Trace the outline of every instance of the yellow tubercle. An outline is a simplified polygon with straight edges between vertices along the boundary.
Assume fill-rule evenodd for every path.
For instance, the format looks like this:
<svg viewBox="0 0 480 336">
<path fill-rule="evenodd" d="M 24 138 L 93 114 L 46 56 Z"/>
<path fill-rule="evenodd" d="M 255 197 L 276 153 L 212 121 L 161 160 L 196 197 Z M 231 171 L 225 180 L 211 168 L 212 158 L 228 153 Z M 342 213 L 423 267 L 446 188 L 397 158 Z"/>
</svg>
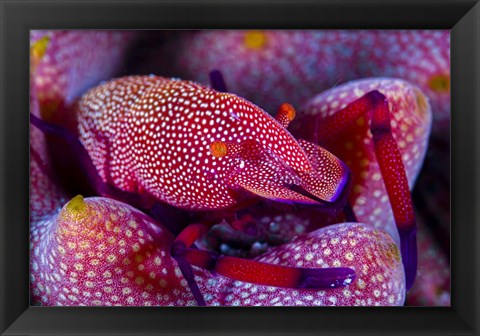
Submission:
<svg viewBox="0 0 480 336">
<path fill-rule="evenodd" d="M 79 233 L 79 228 L 78 224 L 88 218 L 91 214 L 90 210 L 82 195 L 77 195 L 67 203 L 59 214 L 61 221 L 68 226 L 73 225 L 76 229 L 72 231 L 70 227 L 68 230 L 71 231 L 70 235 L 75 233 L 73 231 Z"/>
<path fill-rule="evenodd" d="M 390 243 L 389 246 L 389 248 L 386 255 L 394 259 L 397 263 L 401 261 L 401 256 L 400 251 L 395 243 Z"/>
<path fill-rule="evenodd" d="M 32 44 L 30 48 L 30 52 L 32 57 L 39 59 L 43 58 L 50 42 L 50 37 L 46 36 L 44 36 Z"/>
<path fill-rule="evenodd" d="M 449 92 L 450 88 L 450 76 L 446 74 L 440 74 L 434 76 L 429 79 L 428 84 L 431 89 L 437 92 Z"/>
<path fill-rule="evenodd" d="M 34 72 L 36 67 L 40 62 L 45 55 L 47 50 L 50 43 L 50 37 L 46 36 L 45 36 L 34 42 L 30 47 L 30 57 L 31 71 Z"/>
<path fill-rule="evenodd" d="M 430 105 L 428 99 L 419 89 L 415 89 L 414 92 L 415 96 L 416 106 L 415 113 L 424 121 L 428 121 L 431 116 L 431 112 Z"/>
<path fill-rule="evenodd" d="M 381 244 L 379 248 L 381 255 L 385 258 L 383 258 L 386 263 L 391 267 L 395 267 L 397 265 L 401 262 L 401 256 L 400 251 L 395 243 L 392 242 L 390 243 Z"/>
<path fill-rule="evenodd" d="M 50 36 L 44 36 L 30 45 L 30 69 L 31 81 L 36 82 L 32 79 L 35 75 L 38 66 L 44 57 L 50 44 L 51 40 Z M 50 120 L 53 113 L 58 110 L 59 103 L 54 101 L 43 101 L 45 100 L 41 93 L 37 92 L 36 99 L 41 102 L 40 104 L 40 114 L 44 120 Z"/>
<path fill-rule="evenodd" d="M 82 212 L 86 209 L 86 204 L 82 195 L 77 195 L 66 204 L 65 209 L 67 211 L 71 214 L 76 215 Z"/>
<path fill-rule="evenodd" d="M 102 212 L 104 209 L 95 204 L 95 202 L 86 201 L 82 195 L 77 195 L 66 204 L 60 212 L 58 217 L 59 233 L 65 236 L 73 236 L 82 237 L 88 240 L 94 238 L 101 241 L 105 239 L 105 227 L 109 225 L 105 223 L 105 218 Z"/>
<path fill-rule="evenodd" d="M 262 48 L 266 44 L 267 40 L 265 33 L 261 31 L 255 30 L 251 31 L 249 31 L 245 33 L 244 41 L 245 45 L 249 48 L 256 49 Z"/>
</svg>

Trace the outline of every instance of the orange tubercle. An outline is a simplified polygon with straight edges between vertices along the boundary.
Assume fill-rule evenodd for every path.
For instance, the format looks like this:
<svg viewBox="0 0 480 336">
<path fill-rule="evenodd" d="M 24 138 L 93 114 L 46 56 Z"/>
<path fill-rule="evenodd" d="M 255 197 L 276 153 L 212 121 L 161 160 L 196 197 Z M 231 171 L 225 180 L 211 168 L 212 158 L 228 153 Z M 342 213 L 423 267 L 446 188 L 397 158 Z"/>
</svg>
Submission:
<svg viewBox="0 0 480 336">
<path fill-rule="evenodd" d="M 285 128 L 287 128 L 290 122 L 295 118 L 296 114 L 296 112 L 294 108 L 291 104 L 287 103 L 283 103 L 279 108 L 276 116 L 276 120 L 280 122 Z"/>
<path fill-rule="evenodd" d="M 430 78 L 428 82 L 428 86 L 433 90 L 437 92 L 448 92 L 450 89 L 450 76 L 447 74 L 439 74 Z"/>
<path fill-rule="evenodd" d="M 255 31 L 250 31 L 246 32 L 244 39 L 244 41 L 245 45 L 249 48 L 256 49 L 258 49 L 262 47 L 266 44 L 266 34 L 260 31 L 254 30 Z"/>
<path fill-rule="evenodd" d="M 282 112 L 280 113 L 284 114 L 287 119 L 287 120 L 291 121 L 295 118 L 296 112 L 294 108 L 291 104 L 287 103 L 283 103 L 280 107 L 279 109 L 279 113 Z"/>
</svg>

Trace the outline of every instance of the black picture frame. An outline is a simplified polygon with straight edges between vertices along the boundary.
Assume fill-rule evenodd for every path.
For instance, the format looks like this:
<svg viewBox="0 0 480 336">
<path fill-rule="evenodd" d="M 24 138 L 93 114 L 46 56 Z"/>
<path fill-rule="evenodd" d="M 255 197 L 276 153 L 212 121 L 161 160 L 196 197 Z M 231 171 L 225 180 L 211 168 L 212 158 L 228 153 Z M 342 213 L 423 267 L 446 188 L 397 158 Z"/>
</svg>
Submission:
<svg viewBox="0 0 480 336">
<path fill-rule="evenodd" d="M 265 1 L 182 1 L 129 0 L 117 1 L 52 1 L 0 0 L 1 45 L 0 118 L 1 135 L 0 164 L 0 259 L 0 332 L 4 335 L 151 335 L 189 334 L 202 335 L 273 335 L 348 334 L 479 335 L 479 242 L 480 120 L 480 3 L 471 0 L 449 1 L 354 1 L 350 0 L 324 1 Z M 29 29 L 70 29 L 137 29 L 296 28 L 311 29 L 334 28 L 451 29 L 452 91 L 451 167 L 452 227 L 451 249 L 452 271 L 452 307 L 332 308 L 133 308 L 29 307 L 29 276 L 28 257 L 29 235 L 29 150 L 28 89 Z"/>
</svg>

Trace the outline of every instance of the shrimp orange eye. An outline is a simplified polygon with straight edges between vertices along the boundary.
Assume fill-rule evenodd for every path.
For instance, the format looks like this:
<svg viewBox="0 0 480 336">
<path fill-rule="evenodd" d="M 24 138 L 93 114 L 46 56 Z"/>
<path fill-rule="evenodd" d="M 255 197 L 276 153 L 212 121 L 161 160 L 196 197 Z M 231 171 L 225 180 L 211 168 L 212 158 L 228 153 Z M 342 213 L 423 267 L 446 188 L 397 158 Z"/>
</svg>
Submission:
<svg viewBox="0 0 480 336">
<path fill-rule="evenodd" d="M 449 75 L 440 74 L 434 76 L 429 79 L 428 84 L 431 89 L 437 92 L 448 92 L 450 89 L 450 79 Z"/>
<path fill-rule="evenodd" d="M 218 141 L 217 142 L 213 142 L 210 146 L 211 152 L 213 156 L 219 158 L 224 156 L 227 155 L 227 146 L 224 142 Z"/>
</svg>

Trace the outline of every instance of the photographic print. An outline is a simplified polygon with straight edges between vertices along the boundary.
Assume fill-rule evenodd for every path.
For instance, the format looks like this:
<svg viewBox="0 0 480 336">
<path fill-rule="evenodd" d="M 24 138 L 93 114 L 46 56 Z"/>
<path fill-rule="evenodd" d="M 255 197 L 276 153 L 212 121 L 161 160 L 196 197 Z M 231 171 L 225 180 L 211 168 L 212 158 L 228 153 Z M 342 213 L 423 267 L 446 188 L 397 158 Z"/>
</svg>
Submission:
<svg viewBox="0 0 480 336">
<path fill-rule="evenodd" d="M 450 30 L 30 30 L 30 305 L 38 306 L 450 306 Z"/>
</svg>

